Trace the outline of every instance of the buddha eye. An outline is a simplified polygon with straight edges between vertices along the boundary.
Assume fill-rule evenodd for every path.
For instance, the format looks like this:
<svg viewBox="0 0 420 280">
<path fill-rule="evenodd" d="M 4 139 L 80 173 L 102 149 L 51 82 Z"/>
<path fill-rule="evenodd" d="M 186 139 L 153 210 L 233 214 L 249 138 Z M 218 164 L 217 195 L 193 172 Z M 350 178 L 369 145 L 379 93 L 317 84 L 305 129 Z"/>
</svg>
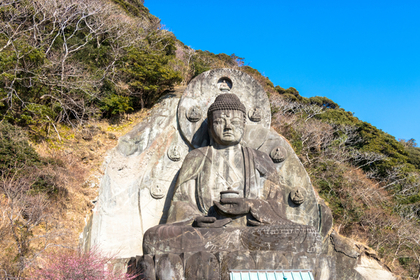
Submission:
<svg viewBox="0 0 420 280">
<path fill-rule="evenodd" d="M 222 119 L 216 119 L 212 122 L 216 125 L 222 125 L 224 122 L 224 120 Z"/>
<path fill-rule="evenodd" d="M 232 125 L 237 126 L 241 124 L 241 121 L 238 119 L 236 118 L 231 121 Z"/>
</svg>

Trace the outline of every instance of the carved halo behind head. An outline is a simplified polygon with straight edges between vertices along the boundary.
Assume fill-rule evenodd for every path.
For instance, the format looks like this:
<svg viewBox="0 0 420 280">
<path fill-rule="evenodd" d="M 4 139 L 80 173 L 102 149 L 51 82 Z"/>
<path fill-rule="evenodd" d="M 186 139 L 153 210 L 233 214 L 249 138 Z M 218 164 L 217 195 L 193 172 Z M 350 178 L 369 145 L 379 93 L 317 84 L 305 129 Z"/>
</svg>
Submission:
<svg viewBox="0 0 420 280">
<path fill-rule="evenodd" d="M 180 100 L 178 108 L 178 119 L 180 131 L 183 137 L 192 149 L 209 145 L 210 139 L 208 133 L 208 120 L 203 113 L 200 117 L 191 118 L 192 112 L 207 112 L 210 106 L 219 95 L 222 99 L 231 96 L 235 96 L 243 106 L 240 111 L 245 113 L 245 124 L 244 135 L 241 143 L 246 146 L 258 149 L 264 142 L 268 134 L 271 124 L 271 113 L 269 101 L 263 87 L 253 78 L 249 75 L 238 70 L 230 69 L 215 69 L 203 73 L 196 77 L 189 83 Z M 258 114 L 248 114 L 254 112 L 258 107 Z M 248 115 L 252 116 L 248 121 Z M 253 115 L 259 115 L 258 119 Z M 208 117 L 211 117 L 211 113 Z"/>
</svg>

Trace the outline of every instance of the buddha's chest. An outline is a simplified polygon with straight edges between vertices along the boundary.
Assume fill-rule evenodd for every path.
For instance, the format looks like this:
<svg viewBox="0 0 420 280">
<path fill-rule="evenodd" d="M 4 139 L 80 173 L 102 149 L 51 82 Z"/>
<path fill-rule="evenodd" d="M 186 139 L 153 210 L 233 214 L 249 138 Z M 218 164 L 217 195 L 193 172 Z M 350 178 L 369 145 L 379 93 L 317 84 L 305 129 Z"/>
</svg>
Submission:
<svg viewBox="0 0 420 280">
<path fill-rule="evenodd" d="M 244 184 L 245 180 L 244 171 L 244 159 L 243 154 L 241 149 L 226 149 L 222 150 L 216 150 L 213 155 L 213 159 L 211 168 L 212 174 L 212 182 L 211 186 L 213 193 L 217 194 L 221 192 L 229 189 L 236 190 L 240 192 L 241 196 L 243 196 Z"/>
</svg>

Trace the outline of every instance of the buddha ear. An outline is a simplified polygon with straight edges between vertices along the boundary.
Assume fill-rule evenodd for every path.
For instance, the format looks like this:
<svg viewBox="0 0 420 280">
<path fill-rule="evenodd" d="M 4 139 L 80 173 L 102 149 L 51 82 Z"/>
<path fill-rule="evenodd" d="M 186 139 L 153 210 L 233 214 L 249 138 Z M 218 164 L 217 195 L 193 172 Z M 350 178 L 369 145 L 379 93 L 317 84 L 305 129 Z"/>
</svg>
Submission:
<svg viewBox="0 0 420 280">
<path fill-rule="evenodd" d="M 212 112 L 208 114 L 207 119 L 207 125 L 210 130 L 212 128 L 213 118 L 213 112 Z"/>
<path fill-rule="evenodd" d="M 212 118 L 209 116 L 208 115 L 207 122 L 207 126 L 209 131 L 211 131 L 212 127 Z"/>
<path fill-rule="evenodd" d="M 209 141 L 210 145 L 213 145 L 214 143 L 213 137 L 214 138 L 213 134 L 213 130 L 211 118 L 212 117 L 208 116 L 207 121 L 207 129 L 209 137 Z"/>
</svg>

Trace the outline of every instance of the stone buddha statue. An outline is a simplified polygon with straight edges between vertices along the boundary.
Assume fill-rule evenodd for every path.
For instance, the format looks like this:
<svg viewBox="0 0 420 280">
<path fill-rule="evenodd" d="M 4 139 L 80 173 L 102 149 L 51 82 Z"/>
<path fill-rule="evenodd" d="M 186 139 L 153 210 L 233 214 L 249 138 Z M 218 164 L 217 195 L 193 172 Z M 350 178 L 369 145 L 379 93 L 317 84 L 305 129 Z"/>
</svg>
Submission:
<svg viewBox="0 0 420 280">
<path fill-rule="evenodd" d="M 262 86 L 248 74 L 235 69 L 212 69 L 194 78 L 183 91 L 182 96 L 172 93 L 162 98 L 146 118 L 129 133 L 119 139 L 119 143 L 107 163 L 97 203 L 83 235 L 84 247 L 100 246 L 101 250 L 125 259 L 131 257 L 127 268 L 139 275 L 137 279 L 208 279 L 229 280 L 233 271 L 311 270 L 315 279 L 395 279 L 372 259 L 362 245 L 346 239 L 333 231 L 331 211 L 315 191 L 304 167 L 288 141 L 271 127 L 270 102 Z"/>
<path fill-rule="evenodd" d="M 153 227 L 145 233 L 143 241 L 143 254 L 178 253 L 204 251 L 213 252 L 232 250 L 274 250 L 315 252 L 320 235 L 313 227 L 294 223 L 286 218 L 282 187 L 273 161 L 266 153 L 240 145 L 244 132 L 246 112 L 245 107 L 235 94 L 226 93 L 217 96 L 214 103 L 209 107 L 207 116 L 210 139 L 210 145 L 193 150 L 186 156 L 179 173 L 168 215 L 167 223 Z"/>
</svg>

